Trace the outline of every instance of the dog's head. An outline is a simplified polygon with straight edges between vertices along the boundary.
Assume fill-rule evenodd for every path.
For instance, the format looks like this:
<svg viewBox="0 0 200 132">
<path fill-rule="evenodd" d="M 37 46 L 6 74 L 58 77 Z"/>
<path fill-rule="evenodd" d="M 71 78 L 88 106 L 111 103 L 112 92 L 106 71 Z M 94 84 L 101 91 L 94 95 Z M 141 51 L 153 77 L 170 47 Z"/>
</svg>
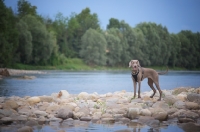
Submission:
<svg viewBox="0 0 200 132">
<path fill-rule="evenodd" d="M 139 61 L 137 60 L 131 60 L 129 63 L 129 67 L 130 67 L 134 70 L 136 71 L 136 69 L 137 71 L 140 66 L 141 68 Z"/>
</svg>

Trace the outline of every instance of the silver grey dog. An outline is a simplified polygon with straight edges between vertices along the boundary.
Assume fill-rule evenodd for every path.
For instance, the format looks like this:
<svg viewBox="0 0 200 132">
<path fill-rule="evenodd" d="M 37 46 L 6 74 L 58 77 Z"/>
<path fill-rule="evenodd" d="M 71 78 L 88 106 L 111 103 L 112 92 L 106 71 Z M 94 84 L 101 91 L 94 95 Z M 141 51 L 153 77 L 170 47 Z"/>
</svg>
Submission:
<svg viewBox="0 0 200 132">
<path fill-rule="evenodd" d="M 141 81 L 146 78 L 148 78 L 148 84 L 153 91 L 153 93 L 150 97 L 150 99 L 151 97 L 152 99 L 156 92 L 156 90 L 153 85 L 153 83 L 154 83 L 159 92 L 160 96 L 158 100 L 159 102 L 161 99 L 162 92 L 159 85 L 159 75 L 162 75 L 167 73 L 168 71 L 168 66 L 167 69 L 165 72 L 157 72 L 154 70 L 150 68 L 145 68 L 141 67 L 139 61 L 137 60 L 131 60 L 129 63 L 129 68 L 130 66 L 132 71 L 131 75 L 132 73 L 132 77 L 134 88 L 134 99 L 136 96 L 136 87 L 138 82 L 138 98 L 141 98 L 140 93 Z"/>
</svg>

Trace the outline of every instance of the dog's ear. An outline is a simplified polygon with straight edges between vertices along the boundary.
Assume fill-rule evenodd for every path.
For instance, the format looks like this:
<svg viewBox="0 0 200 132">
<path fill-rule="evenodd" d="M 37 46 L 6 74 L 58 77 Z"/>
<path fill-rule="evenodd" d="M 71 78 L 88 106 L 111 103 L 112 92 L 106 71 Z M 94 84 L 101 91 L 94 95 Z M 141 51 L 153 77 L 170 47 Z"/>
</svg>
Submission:
<svg viewBox="0 0 200 132">
<path fill-rule="evenodd" d="M 131 67 L 132 59 L 129 63 L 129 67 Z"/>
<path fill-rule="evenodd" d="M 141 67 L 139 61 L 137 61 L 138 68 L 139 67 Z"/>
</svg>

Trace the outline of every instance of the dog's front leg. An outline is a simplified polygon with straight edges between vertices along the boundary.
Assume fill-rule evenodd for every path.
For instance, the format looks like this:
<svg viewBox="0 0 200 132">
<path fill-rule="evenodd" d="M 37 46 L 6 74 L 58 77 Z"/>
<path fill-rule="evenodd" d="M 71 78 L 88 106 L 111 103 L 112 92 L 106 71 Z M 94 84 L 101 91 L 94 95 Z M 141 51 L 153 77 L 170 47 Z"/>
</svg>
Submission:
<svg viewBox="0 0 200 132">
<path fill-rule="evenodd" d="M 139 81 L 138 84 L 138 98 L 141 98 L 140 93 L 141 81 Z"/>
<path fill-rule="evenodd" d="M 137 84 L 138 83 L 134 81 L 134 99 L 136 96 Z"/>
</svg>

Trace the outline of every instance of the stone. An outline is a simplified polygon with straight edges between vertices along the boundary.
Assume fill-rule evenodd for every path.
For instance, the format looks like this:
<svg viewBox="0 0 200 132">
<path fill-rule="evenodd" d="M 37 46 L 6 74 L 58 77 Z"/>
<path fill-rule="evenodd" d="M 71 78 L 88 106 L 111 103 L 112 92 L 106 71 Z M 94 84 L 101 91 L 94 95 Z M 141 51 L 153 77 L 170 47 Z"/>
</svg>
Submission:
<svg viewBox="0 0 200 132">
<path fill-rule="evenodd" d="M 147 124 L 152 120 L 154 120 L 156 119 L 150 116 L 141 116 L 138 118 L 138 122 L 144 124 L 148 125 Z"/>
<path fill-rule="evenodd" d="M 194 93 L 190 93 L 192 94 L 188 94 L 187 97 L 188 101 L 198 103 L 200 106 L 200 94 Z"/>
<path fill-rule="evenodd" d="M 70 93 L 69 95 L 68 91 L 64 90 L 62 90 L 58 93 L 57 97 L 61 99 L 66 99 L 70 97 Z"/>
<path fill-rule="evenodd" d="M 103 118 L 101 119 L 102 123 L 114 123 L 115 121 L 115 119 L 111 117 L 112 118 Z"/>
<path fill-rule="evenodd" d="M 178 100 L 180 101 L 176 101 L 173 105 L 175 108 L 180 109 L 186 109 L 186 107 L 185 102 Z"/>
<path fill-rule="evenodd" d="M 10 76 L 10 74 L 8 70 L 7 69 L 6 67 L 5 69 L 3 69 L 0 71 L 0 75 L 8 77 L 6 76 Z"/>
<path fill-rule="evenodd" d="M 187 93 L 185 92 L 183 92 L 181 93 L 176 96 L 178 100 L 185 101 L 187 100 Z"/>
<path fill-rule="evenodd" d="M 186 111 L 184 112 L 180 112 L 178 116 L 178 119 L 180 123 L 194 122 L 196 122 L 199 117 L 199 115 L 198 114 L 191 111 Z"/>
<path fill-rule="evenodd" d="M 26 79 L 31 80 L 37 78 L 34 76 L 29 76 L 25 75 L 19 78 L 20 79 Z"/>
<path fill-rule="evenodd" d="M 169 105 L 166 103 L 161 101 L 157 101 L 159 102 L 154 103 L 152 107 L 153 108 L 162 108 L 164 110 L 168 110 L 169 109 Z"/>
<path fill-rule="evenodd" d="M 88 116 L 83 112 L 75 112 L 77 113 L 73 112 L 73 115 L 74 119 L 80 119 L 81 117 Z"/>
<path fill-rule="evenodd" d="M 13 114 L 14 113 L 16 113 L 16 111 L 12 109 L 0 109 L 0 115 L 6 116 L 7 117 Z"/>
<path fill-rule="evenodd" d="M 10 117 L 4 117 L 0 119 L 0 125 L 1 123 L 4 124 L 11 124 L 13 121 L 14 120 Z"/>
<path fill-rule="evenodd" d="M 15 109 L 16 110 L 19 106 L 16 101 L 12 100 L 8 100 L 4 102 L 6 103 L 3 104 L 3 109 L 9 109 L 7 108 Z"/>
<path fill-rule="evenodd" d="M 163 111 L 164 112 L 159 112 L 152 115 L 152 117 L 153 117 L 158 120 L 161 121 L 166 121 L 168 119 L 168 115 L 167 112 Z"/>
<path fill-rule="evenodd" d="M 183 92 L 188 92 L 188 88 L 181 87 L 179 88 L 174 89 L 174 92 L 173 90 L 172 94 L 177 95 Z"/>
<path fill-rule="evenodd" d="M 199 104 L 198 103 L 190 102 L 185 102 L 186 108 L 189 109 L 196 110 L 200 108 Z"/>
<path fill-rule="evenodd" d="M 25 125 L 28 126 L 33 127 L 34 126 L 38 126 L 39 125 L 37 121 L 33 120 L 30 120 L 26 122 Z"/>
<path fill-rule="evenodd" d="M 188 132 L 199 132 L 200 130 L 200 126 L 195 124 L 196 123 L 190 123 L 192 122 L 188 123 L 183 123 L 179 124 L 179 126 L 182 130 L 183 128 L 183 131 Z"/>
<path fill-rule="evenodd" d="M 51 103 L 53 101 L 53 97 L 49 96 L 39 96 L 41 102 L 47 102 Z"/>
<path fill-rule="evenodd" d="M 89 94 L 86 92 L 82 92 L 78 94 L 78 98 L 81 99 L 87 100 L 89 98 Z"/>
<path fill-rule="evenodd" d="M 24 126 L 20 128 L 16 131 L 19 132 L 33 132 L 33 131 L 32 127 L 28 126 Z"/>
<path fill-rule="evenodd" d="M 92 118 L 90 117 L 81 117 L 80 120 L 83 121 L 91 121 Z"/>
<path fill-rule="evenodd" d="M 140 115 L 145 116 L 151 116 L 152 115 L 151 111 L 150 111 L 147 109 L 142 109 Z"/>
<path fill-rule="evenodd" d="M 56 116 L 54 117 L 60 118 L 64 120 L 70 118 L 74 117 L 73 116 L 73 112 L 69 109 L 65 109 L 61 108 L 63 109 L 59 109 Z"/>
<path fill-rule="evenodd" d="M 170 106 L 174 106 L 173 105 L 177 100 L 177 99 L 173 97 L 175 96 L 170 95 L 169 96 L 165 96 L 163 99 L 165 102 L 166 103 Z"/>
<path fill-rule="evenodd" d="M 40 98 L 35 96 L 36 97 L 31 97 L 26 100 L 30 103 L 28 104 L 32 104 L 30 105 L 38 103 L 41 101 Z"/>
<path fill-rule="evenodd" d="M 40 116 L 44 116 L 45 118 L 48 114 L 44 111 L 37 110 L 32 112 L 34 113 L 34 114 L 39 117 Z"/>
<path fill-rule="evenodd" d="M 58 110 L 60 106 L 57 104 L 53 104 L 49 105 L 46 109 L 46 112 L 49 113 L 54 113 Z"/>
<path fill-rule="evenodd" d="M 127 117 L 131 119 L 134 119 L 139 116 L 141 109 L 139 108 L 129 108 L 128 112 Z"/>
</svg>

